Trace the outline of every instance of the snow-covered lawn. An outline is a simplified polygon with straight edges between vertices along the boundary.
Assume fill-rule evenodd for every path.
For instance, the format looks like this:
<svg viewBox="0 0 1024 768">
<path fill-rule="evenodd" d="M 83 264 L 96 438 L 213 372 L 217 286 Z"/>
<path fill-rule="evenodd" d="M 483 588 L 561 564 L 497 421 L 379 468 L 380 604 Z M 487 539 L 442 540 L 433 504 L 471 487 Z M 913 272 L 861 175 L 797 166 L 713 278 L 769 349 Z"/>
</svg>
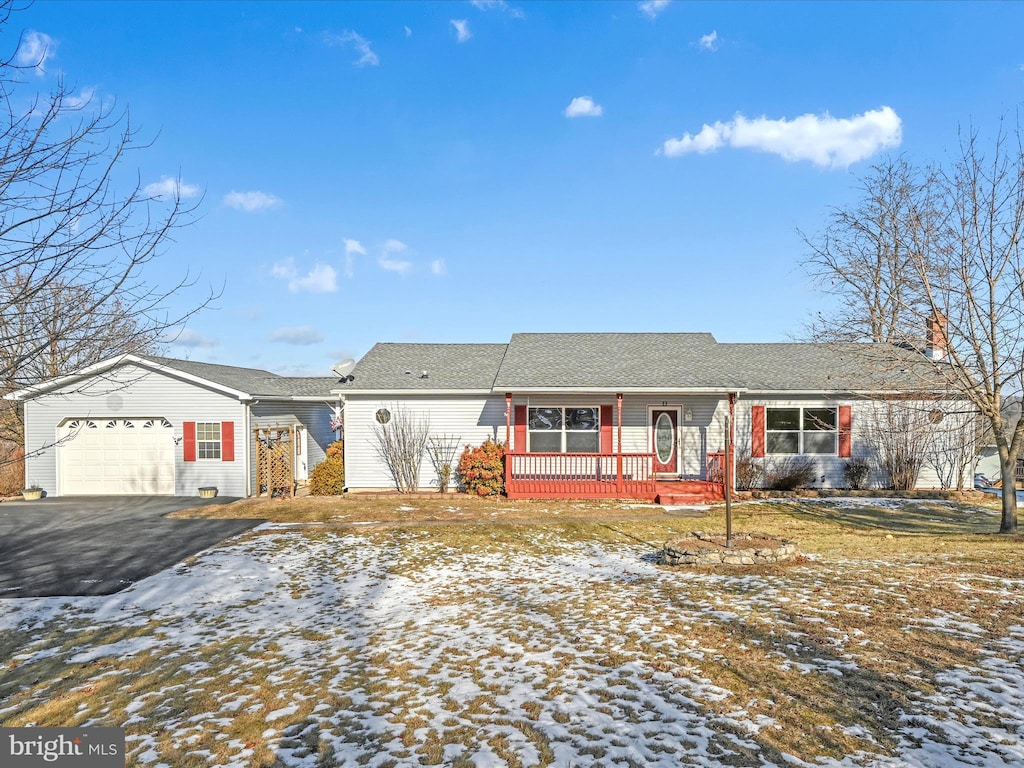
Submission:
<svg viewBox="0 0 1024 768">
<path fill-rule="evenodd" d="M 791 565 L 724 573 L 665 568 L 654 563 L 652 546 L 697 521 L 536 526 L 474 525 L 349 530 L 264 528 L 108 597 L 0 600 L 0 725 L 123 725 L 129 733 L 129 765 L 168 766 L 575 766 L 1016 766 L 1024 764 L 1024 572 L 1019 542 L 964 535 L 906 547 L 874 537 L 861 546 Z M 812 505 L 794 505 L 794 521 L 825 530 Z"/>
</svg>

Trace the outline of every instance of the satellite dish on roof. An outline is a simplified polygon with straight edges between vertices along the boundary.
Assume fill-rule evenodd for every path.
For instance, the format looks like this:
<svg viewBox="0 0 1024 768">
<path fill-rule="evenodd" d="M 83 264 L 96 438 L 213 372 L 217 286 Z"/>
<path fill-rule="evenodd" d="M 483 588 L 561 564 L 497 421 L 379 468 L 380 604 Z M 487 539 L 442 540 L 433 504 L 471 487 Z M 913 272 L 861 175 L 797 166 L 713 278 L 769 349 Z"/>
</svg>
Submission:
<svg viewBox="0 0 1024 768">
<path fill-rule="evenodd" d="M 332 368 L 332 372 L 340 378 L 345 378 L 354 368 L 356 363 L 354 359 L 350 358 L 347 358 L 335 364 Z"/>
</svg>

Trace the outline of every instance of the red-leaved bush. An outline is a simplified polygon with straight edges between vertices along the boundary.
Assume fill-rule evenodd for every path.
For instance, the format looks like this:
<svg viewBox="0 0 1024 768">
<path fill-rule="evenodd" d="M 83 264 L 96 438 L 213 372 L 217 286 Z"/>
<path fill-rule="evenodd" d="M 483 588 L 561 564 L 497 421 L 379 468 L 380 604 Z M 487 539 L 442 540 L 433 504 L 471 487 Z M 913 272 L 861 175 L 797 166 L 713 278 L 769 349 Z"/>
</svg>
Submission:
<svg viewBox="0 0 1024 768">
<path fill-rule="evenodd" d="M 468 493 L 483 496 L 497 495 L 503 493 L 505 446 L 488 438 L 482 445 L 472 448 L 467 445 L 459 460 L 458 469 L 462 484 Z"/>
</svg>

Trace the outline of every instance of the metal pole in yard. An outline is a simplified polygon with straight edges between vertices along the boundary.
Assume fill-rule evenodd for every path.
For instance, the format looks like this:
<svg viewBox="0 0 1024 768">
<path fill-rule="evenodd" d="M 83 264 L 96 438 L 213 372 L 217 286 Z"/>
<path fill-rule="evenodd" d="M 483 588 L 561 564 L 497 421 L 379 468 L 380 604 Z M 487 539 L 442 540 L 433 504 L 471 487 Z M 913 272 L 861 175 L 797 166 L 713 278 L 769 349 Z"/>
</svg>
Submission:
<svg viewBox="0 0 1024 768">
<path fill-rule="evenodd" d="M 726 441 L 724 462 L 725 466 L 725 480 L 724 484 L 725 492 L 726 518 L 726 547 L 732 549 L 732 543 L 731 491 L 731 474 L 732 424 L 730 416 L 725 416 L 726 437 Z"/>
</svg>

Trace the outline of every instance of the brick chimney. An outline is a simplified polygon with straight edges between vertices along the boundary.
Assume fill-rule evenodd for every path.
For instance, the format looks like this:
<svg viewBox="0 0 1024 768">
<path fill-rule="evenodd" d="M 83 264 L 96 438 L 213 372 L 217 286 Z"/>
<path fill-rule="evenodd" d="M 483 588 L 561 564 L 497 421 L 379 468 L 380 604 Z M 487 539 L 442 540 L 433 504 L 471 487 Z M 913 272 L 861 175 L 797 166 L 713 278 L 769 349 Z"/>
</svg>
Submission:
<svg viewBox="0 0 1024 768">
<path fill-rule="evenodd" d="M 947 318 L 942 314 L 936 311 L 927 321 L 926 328 L 926 355 L 933 360 L 944 360 L 947 354 Z"/>
</svg>

